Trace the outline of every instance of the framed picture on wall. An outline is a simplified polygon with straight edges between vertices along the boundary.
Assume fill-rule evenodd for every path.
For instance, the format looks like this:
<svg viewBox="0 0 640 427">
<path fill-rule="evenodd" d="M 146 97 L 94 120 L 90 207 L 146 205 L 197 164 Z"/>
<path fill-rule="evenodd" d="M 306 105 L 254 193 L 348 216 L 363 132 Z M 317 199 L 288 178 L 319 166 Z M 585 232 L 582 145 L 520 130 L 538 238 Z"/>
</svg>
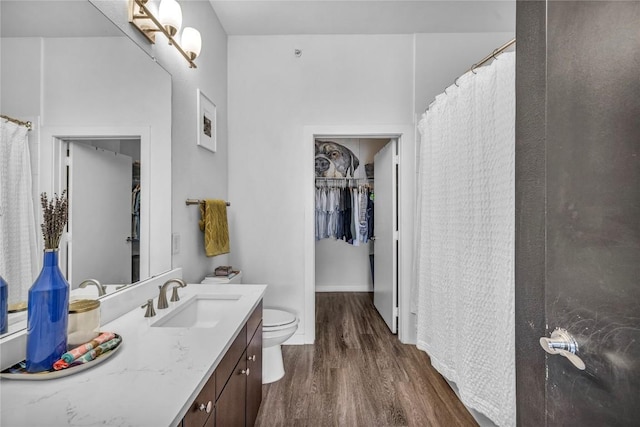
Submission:
<svg viewBox="0 0 640 427">
<path fill-rule="evenodd" d="M 216 153 L 217 143 L 217 138 L 216 105 L 204 94 L 197 88 L 197 112 L 198 116 L 197 121 L 197 144 L 203 148 Z"/>
</svg>

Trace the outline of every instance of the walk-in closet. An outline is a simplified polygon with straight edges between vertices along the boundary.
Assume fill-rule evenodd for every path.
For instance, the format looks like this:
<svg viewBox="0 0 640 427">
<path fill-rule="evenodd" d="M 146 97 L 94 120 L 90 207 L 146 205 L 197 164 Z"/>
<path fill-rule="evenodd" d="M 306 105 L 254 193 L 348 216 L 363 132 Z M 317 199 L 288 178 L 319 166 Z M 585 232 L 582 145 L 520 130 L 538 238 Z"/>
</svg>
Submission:
<svg viewBox="0 0 640 427">
<path fill-rule="evenodd" d="M 379 201 L 376 197 L 376 186 L 381 185 L 380 179 L 387 181 L 385 187 L 391 187 L 391 177 L 386 174 L 381 178 L 375 168 L 378 153 L 389 151 L 392 158 L 396 158 L 396 144 L 391 144 L 390 138 L 332 138 L 328 137 L 315 139 L 315 292 L 374 292 L 376 284 L 376 257 L 381 252 L 376 248 L 377 236 L 375 212 L 383 206 L 375 206 Z M 396 203 L 395 199 L 381 202 L 386 205 Z M 385 253 L 386 258 L 391 256 Z"/>
</svg>

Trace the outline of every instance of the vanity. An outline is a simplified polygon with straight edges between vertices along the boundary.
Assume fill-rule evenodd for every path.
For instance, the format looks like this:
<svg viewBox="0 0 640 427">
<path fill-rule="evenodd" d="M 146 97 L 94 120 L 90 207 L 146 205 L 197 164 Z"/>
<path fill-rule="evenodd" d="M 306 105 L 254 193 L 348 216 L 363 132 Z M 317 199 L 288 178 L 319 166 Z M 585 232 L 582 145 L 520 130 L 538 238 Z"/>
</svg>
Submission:
<svg viewBox="0 0 640 427">
<path fill-rule="evenodd" d="M 38 381 L 0 379 L 1 425 L 13 426 L 49 425 L 54 426 L 79 425 L 140 426 L 250 426 L 254 424 L 261 401 L 262 333 L 262 299 L 267 285 L 208 285 L 190 284 L 179 290 L 180 301 L 169 303 L 168 309 L 156 310 L 156 316 L 145 318 L 140 305 L 101 326 L 101 330 L 118 333 L 123 340 L 119 349 L 107 360 L 89 369 L 64 377 Z M 157 287 L 148 286 L 148 291 L 157 294 Z M 119 298 L 127 298 L 127 292 L 119 292 Z"/>
</svg>

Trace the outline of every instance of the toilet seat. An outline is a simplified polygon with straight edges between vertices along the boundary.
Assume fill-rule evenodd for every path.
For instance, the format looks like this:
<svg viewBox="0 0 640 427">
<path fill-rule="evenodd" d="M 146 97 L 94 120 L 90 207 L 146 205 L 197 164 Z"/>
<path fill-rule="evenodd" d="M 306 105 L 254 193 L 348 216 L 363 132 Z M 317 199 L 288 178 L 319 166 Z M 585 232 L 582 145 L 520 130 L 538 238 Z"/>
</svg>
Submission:
<svg viewBox="0 0 640 427">
<path fill-rule="evenodd" d="M 263 331 L 276 331 L 289 328 L 297 324 L 298 320 L 296 316 L 292 313 L 283 310 L 269 309 L 263 309 Z"/>
</svg>

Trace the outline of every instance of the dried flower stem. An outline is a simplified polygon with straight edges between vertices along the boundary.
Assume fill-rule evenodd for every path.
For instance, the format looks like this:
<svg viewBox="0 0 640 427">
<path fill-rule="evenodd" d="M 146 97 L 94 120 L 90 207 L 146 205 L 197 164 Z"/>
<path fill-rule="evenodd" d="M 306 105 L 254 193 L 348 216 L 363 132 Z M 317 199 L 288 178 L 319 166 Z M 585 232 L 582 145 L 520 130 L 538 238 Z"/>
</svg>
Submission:
<svg viewBox="0 0 640 427">
<path fill-rule="evenodd" d="M 68 215 L 68 201 L 66 195 L 66 190 L 64 190 L 59 198 L 54 192 L 54 196 L 49 202 L 46 192 L 41 193 L 41 203 L 43 211 L 43 222 L 41 225 L 44 241 L 45 249 L 58 249 L 61 236 L 67 223 Z"/>
</svg>

